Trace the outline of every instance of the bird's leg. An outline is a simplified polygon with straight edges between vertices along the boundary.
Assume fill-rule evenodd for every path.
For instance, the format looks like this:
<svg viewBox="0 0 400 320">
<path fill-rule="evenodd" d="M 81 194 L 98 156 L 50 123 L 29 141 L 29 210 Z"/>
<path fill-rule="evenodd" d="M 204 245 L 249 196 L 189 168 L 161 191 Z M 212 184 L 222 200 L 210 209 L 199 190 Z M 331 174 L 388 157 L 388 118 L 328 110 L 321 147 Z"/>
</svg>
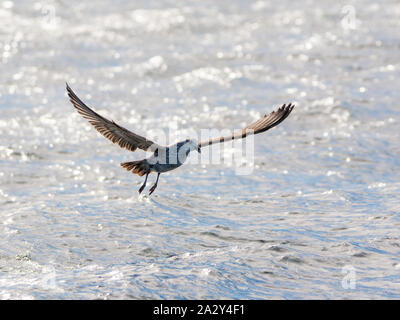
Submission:
<svg viewBox="0 0 400 320">
<path fill-rule="evenodd" d="M 158 173 L 157 178 L 155 184 L 148 190 L 150 191 L 149 194 L 150 195 L 153 193 L 157 186 L 158 181 L 159 179 L 160 173 Z"/>
<path fill-rule="evenodd" d="M 149 173 L 147 173 L 145 179 L 144 183 L 143 184 L 140 188 L 138 192 L 139 192 L 139 196 L 145 187 L 147 182 L 147 180 Z"/>
</svg>

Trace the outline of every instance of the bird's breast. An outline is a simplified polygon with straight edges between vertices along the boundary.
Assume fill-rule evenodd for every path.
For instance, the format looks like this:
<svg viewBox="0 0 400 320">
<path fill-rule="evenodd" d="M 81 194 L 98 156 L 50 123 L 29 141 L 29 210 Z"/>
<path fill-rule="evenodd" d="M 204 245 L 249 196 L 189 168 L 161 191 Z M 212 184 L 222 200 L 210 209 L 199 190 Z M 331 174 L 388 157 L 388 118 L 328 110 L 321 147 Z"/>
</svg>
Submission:
<svg viewBox="0 0 400 320">
<path fill-rule="evenodd" d="M 158 152 L 153 154 L 150 158 L 147 159 L 150 165 L 151 170 L 158 172 L 164 172 L 172 170 L 182 165 L 187 157 L 186 153 L 182 154 L 178 152 L 176 148 L 166 148 L 164 149 L 158 149 Z"/>
</svg>

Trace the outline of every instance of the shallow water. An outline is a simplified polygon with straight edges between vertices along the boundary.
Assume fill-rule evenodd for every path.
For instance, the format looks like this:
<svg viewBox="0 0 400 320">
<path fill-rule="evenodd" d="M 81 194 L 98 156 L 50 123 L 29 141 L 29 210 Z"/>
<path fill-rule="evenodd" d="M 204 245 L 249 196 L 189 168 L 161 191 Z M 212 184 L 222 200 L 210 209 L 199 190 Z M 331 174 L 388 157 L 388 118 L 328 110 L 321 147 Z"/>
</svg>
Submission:
<svg viewBox="0 0 400 320">
<path fill-rule="evenodd" d="M 347 5 L 325 1 L 230 1 L 97 1 L 93 4 L 80 1 L 0 2 L 0 240 L 0 299 L 104 299 L 176 298 L 295 299 L 400 298 L 400 169 L 400 90 L 400 4 L 396 1 L 348 1 Z M 145 152 L 130 153 L 107 141 L 76 113 L 65 94 L 66 80 L 84 101 L 101 113 L 140 134 L 155 138 L 159 132 L 171 132 L 183 137 L 206 128 L 235 129 L 284 103 L 296 102 L 296 109 L 282 124 L 265 134 L 255 137 L 253 175 L 238 175 L 236 166 L 226 163 L 204 165 L 189 163 L 173 172 L 161 175 L 158 188 L 152 196 L 137 197 L 137 191 L 143 179 L 127 172 L 119 166 L 120 162 L 141 159 Z"/>
</svg>

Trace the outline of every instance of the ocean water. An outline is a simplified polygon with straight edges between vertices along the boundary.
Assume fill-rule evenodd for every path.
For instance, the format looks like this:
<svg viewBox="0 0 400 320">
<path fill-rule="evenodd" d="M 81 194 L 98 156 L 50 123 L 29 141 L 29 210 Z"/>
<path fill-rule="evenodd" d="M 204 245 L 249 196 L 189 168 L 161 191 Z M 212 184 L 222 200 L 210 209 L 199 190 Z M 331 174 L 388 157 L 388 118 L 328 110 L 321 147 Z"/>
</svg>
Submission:
<svg viewBox="0 0 400 320">
<path fill-rule="evenodd" d="M 400 299 L 400 293 L 400 43 L 400 3 L 396 1 L 233 1 L 32 1 L 0 1 L 0 299 Z M 161 175 L 158 188 L 152 196 L 136 193 L 144 179 L 124 170 L 118 163 L 144 158 L 145 151 L 128 152 L 105 139 L 77 114 L 66 96 L 65 82 L 69 83 L 80 97 L 98 112 L 137 133 L 153 139 L 165 132 L 180 137 L 191 137 L 205 129 L 237 129 L 285 103 L 294 102 L 296 107 L 290 116 L 279 126 L 254 138 L 254 157 L 249 174 L 237 174 L 241 165 L 227 161 L 206 164 L 193 161 L 172 172 Z M 227 146 L 221 155 L 225 160 L 238 150 Z M 156 175 L 150 175 L 150 186 Z"/>
</svg>

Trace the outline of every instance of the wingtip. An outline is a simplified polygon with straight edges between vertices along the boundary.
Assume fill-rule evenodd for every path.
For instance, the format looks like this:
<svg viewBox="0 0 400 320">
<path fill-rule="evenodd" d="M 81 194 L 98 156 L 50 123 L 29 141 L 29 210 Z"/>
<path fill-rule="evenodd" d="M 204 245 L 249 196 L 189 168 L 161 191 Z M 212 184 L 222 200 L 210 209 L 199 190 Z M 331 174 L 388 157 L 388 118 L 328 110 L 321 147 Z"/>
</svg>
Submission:
<svg viewBox="0 0 400 320">
<path fill-rule="evenodd" d="M 74 92 L 71 88 L 67 82 L 66 83 L 66 89 L 69 95 L 70 94 L 74 94 Z"/>
<path fill-rule="evenodd" d="M 284 104 L 281 108 L 283 109 L 281 110 L 288 110 L 290 112 L 294 109 L 295 105 L 292 103 L 287 104 L 289 105 Z"/>
<path fill-rule="evenodd" d="M 68 83 L 66 81 L 66 89 L 69 97 L 70 96 L 71 98 L 71 93 L 73 92 Z"/>
<path fill-rule="evenodd" d="M 67 82 L 66 83 L 66 87 L 67 93 L 69 97 L 71 100 L 75 98 L 75 96 L 76 96 L 74 92 L 71 88 Z"/>
</svg>

